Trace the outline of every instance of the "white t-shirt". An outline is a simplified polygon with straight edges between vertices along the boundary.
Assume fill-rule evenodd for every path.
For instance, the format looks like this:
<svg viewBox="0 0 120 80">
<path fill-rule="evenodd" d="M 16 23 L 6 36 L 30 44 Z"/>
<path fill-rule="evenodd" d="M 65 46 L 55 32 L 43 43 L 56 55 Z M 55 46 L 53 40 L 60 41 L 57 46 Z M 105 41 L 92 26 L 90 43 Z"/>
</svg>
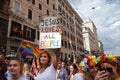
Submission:
<svg viewBox="0 0 120 80">
<path fill-rule="evenodd" d="M 46 68 L 44 72 L 40 73 L 37 74 L 36 80 L 56 80 L 56 71 L 52 63 L 50 66 Z"/>
<path fill-rule="evenodd" d="M 18 78 L 20 79 L 17 80 L 29 80 L 27 79 L 26 78 L 24 75 Z"/>
<path fill-rule="evenodd" d="M 83 77 L 83 73 L 77 73 L 73 76 L 74 80 L 84 80 Z"/>
<path fill-rule="evenodd" d="M 57 78 L 58 74 L 60 70 L 57 70 L 56 73 L 56 80 L 61 80 Z"/>
</svg>

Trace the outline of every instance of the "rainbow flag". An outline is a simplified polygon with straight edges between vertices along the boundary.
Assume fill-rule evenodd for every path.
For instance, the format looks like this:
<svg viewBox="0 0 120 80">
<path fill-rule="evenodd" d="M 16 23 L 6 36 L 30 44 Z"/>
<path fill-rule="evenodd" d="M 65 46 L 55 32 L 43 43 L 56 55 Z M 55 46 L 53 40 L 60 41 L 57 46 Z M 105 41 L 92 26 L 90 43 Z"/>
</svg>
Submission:
<svg viewBox="0 0 120 80">
<path fill-rule="evenodd" d="M 38 46 L 36 49 L 37 53 L 35 54 L 34 55 L 38 57 L 40 53 L 40 52 L 43 50 L 38 48 Z"/>
<path fill-rule="evenodd" d="M 33 45 L 32 47 L 31 43 L 28 42 L 23 52 L 24 55 L 27 55 L 32 56 L 33 54 L 33 50 L 32 49 Z"/>
<path fill-rule="evenodd" d="M 22 41 L 19 48 L 18 47 L 18 52 L 23 53 L 24 49 L 26 48 L 27 42 Z"/>
<path fill-rule="evenodd" d="M 36 58 L 38 57 L 39 53 L 37 49 L 35 48 L 33 48 L 33 53 Z"/>
<path fill-rule="evenodd" d="M 35 60 L 36 59 L 33 59 L 31 67 L 31 71 L 33 75 L 36 75 L 37 71 Z"/>
<path fill-rule="evenodd" d="M 28 43 L 32 50 L 34 56 L 37 58 L 40 52 L 40 51 L 36 48 L 30 43 Z"/>
<path fill-rule="evenodd" d="M 33 43 L 27 42 L 22 41 L 20 46 L 18 50 L 22 55 L 26 55 L 33 56 L 33 55 L 37 58 L 38 57 L 41 50 L 39 48 L 35 48 L 32 44 Z"/>
</svg>

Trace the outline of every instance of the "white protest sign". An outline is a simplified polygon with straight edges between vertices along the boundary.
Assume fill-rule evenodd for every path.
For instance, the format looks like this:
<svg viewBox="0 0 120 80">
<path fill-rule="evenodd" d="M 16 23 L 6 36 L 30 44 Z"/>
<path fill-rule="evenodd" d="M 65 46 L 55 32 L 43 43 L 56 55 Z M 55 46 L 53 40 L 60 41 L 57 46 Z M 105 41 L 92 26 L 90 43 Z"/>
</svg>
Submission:
<svg viewBox="0 0 120 80">
<path fill-rule="evenodd" d="M 50 48 L 60 48 L 61 46 L 61 34 L 57 32 L 54 32 L 50 33 L 40 33 L 40 37 L 39 46 L 41 49 Z"/>
<path fill-rule="evenodd" d="M 41 20 L 39 27 L 40 28 L 40 32 L 45 32 L 43 33 L 50 32 L 61 32 L 61 18 L 55 17 L 45 17 L 47 18 L 43 18 L 43 20 Z"/>
</svg>

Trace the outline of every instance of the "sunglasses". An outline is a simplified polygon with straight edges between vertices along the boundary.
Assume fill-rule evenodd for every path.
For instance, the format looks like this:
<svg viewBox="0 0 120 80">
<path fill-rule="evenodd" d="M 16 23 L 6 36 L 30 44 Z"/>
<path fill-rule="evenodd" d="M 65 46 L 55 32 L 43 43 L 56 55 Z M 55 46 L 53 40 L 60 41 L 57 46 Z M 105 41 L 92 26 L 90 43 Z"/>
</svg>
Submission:
<svg viewBox="0 0 120 80">
<path fill-rule="evenodd" d="M 99 71 L 103 71 L 103 70 L 107 72 L 112 73 L 113 72 L 112 68 L 108 67 L 109 68 L 104 68 Z"/>
</svg>

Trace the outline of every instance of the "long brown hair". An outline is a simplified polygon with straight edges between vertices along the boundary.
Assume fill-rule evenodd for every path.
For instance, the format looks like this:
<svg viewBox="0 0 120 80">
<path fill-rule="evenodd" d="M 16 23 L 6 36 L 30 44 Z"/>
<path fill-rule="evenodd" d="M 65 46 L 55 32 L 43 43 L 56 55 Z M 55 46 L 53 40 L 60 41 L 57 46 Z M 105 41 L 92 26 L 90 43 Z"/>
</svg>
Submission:
<svg viewBox="0 0 120 80">
<path fill-rule="evenodd" d="M 50 53 L 51 52 L 47 50 L 43 50 L 40 54 L 38 58 L 39 67 L 41 68 L 40 58 L 42 54 L 45 54 L 43 53 L 47 54 L 49 60 L 48 61 L 48 65 L 46 66 L 50 66 L 52 62 L 52 57 Z"/>
<path fill-rule="evenodd" d="M 5 62 L 4 56 L 2 55 L 0 55 L 0 66 L 1 68 L 0 73 L 3 74 L 7 71 L 7 66 Z"/>
</svg>

